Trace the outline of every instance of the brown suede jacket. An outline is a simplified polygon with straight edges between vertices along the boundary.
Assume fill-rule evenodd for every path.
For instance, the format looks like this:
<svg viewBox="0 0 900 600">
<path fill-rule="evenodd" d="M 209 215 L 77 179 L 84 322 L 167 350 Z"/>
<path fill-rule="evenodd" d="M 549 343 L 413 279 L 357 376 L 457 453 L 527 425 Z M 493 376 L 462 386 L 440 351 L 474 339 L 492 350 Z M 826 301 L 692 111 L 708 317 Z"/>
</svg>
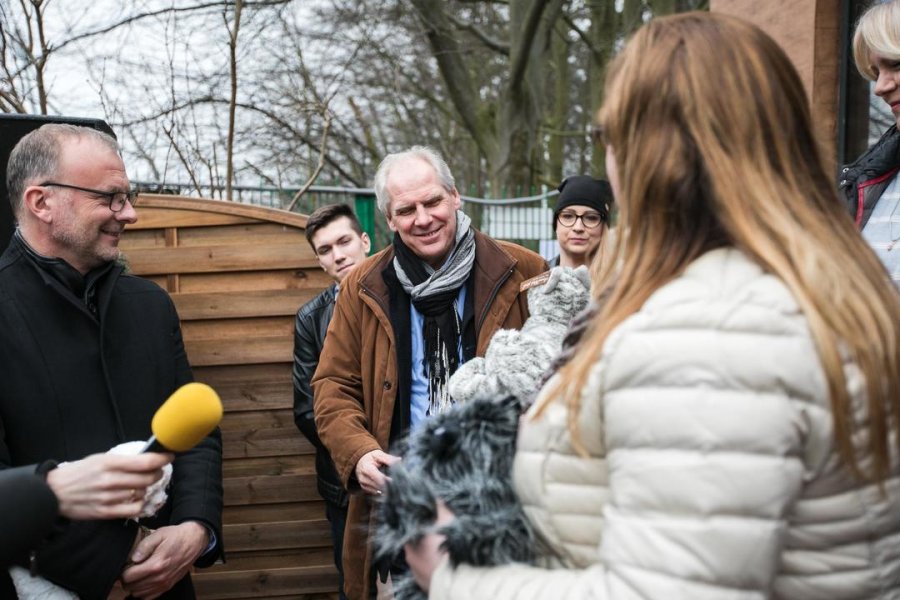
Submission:
<svg viewBox="0 0 900 600">
<path fill-rule="evenodd" d="M 321 439 L 331 454 L 343 483 L 352 491 L 356 464 L 362 456 L 376 449 L 388 451 L 398 382 L 396 346 L 388 305 L 389 292 L 381 272 L 393 258 L 393 247 L 388 247 L 362 263 L 343 281 L 317 369 L 313 379 L 315 421 Z M 482 357 L 493 334 L 500 328 L 519 329 L 528 317 L 527 295 L 520 292 L 520 283 L 547 270 L 547 264 L 539 255 L 512 243 L 494 240 L 476 231 L 475 271 L 473 284 L 477 354 Z M 345 594 L 352 600 L 368 599 L 369 575 L 372 567 L 368 541 L 370 514 L 369 499 L 362 493 L 351 495 L 343 552 Z"/>
</svg>

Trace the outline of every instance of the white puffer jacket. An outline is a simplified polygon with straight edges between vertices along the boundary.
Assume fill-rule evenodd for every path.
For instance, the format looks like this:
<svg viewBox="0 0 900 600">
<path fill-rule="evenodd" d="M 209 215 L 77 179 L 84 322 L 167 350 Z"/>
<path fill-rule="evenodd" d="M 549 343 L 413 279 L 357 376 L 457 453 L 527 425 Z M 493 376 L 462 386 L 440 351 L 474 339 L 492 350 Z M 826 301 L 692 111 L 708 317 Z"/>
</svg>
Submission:
<svg viewBox="0 0 900 600">
<path fill-rule="evenodd" d="M 515 481 L 532 520 L 568 568 L 545 569 L 525 566 L 490 568 L 440 566 L 432 580 L 430 598 L 467 600 L 542 599 L 830 599 L 900 598 L 900 468 L 895 451 L 893 473 L 881 494 L 877 486 L 858 484 L 838 462 L 825 379 L 805 318 L 785 286 L 734 249 L 720 249 L 702 256 L 678 279 L 660 289 L 610 336 L 585 392 L 596 398 L 583 409 L 580 419 L 598 425 L 604 434 L 591 441 L 583 434 L 592 454 L 607 448 L 609 494 L 602 488 L 605 467 L 600 454 L 586 460 L 554 451 L 565 447 L 564 410 L 555 406 L 543 427 L 540 421 L 522 427 L 525 444 L 517 458 Z M 855 419 L 864 421 L 862 379 L 856 367 L 847 364 L 848 388 L 856 402 Z M 537 450 L 534 424 L 547 434 L 543 456 Z M 585 552 L 589 538 L 595 544 L 593 553 Z M 579 468 L 585 485 L 577 487 Z"/>
</svg>

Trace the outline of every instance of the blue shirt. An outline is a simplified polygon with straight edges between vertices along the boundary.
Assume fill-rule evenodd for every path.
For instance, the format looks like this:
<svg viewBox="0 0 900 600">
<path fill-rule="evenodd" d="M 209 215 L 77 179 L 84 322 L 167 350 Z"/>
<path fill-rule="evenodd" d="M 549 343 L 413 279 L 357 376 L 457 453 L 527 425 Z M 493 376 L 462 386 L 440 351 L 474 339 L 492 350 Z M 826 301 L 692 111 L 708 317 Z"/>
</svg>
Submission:
<svg viewBox="0 0 900 600">
<path fill-rule="evenodd" d="M 411 336 L 411 363 L 412 367 L 410 396 L 411 400 L 410 411 L 410 431 L 414 430 L 418 424 L 424 421 L 429 407 L 429 383 L 424 353 L 424 338 L 423 334 L 424 316 L 416 310 L 411 301 L 410 306 Z M 460 321 L 462 320 L 466 294 L 466 285 L 461 285 L 456 302 L 456 308 Z M 460 336 L 458 350 L 460 365 L 464 360 L 462 349 L 462 336 Z"/>
</svg>

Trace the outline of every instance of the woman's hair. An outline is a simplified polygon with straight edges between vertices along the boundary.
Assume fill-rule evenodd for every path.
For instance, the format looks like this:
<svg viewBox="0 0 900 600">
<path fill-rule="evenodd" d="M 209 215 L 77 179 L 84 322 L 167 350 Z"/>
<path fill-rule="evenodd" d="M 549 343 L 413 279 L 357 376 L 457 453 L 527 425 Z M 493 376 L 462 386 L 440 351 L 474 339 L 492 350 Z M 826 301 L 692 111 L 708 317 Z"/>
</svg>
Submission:
<svg viewBox="0 0 900 600">
<path fill-rule="evenodd" d="M 734 246 L 786 284 L 806 316 L 827 379 L 835 425 L 836 442 L 842 457 L 856 475 L 884 479 L 890 467 L 889 416 L 900 430 L 900 299 L 884 268 L 859 235 L 838 197 L 814 134 L 806 94 L 797 73 L 778 45 L 758 28 L 729 16 L 705 13 L 687 13 L 649 21 L 633 37 L 609 68 L 599 125 L 617 163 L 619 216 L 615 246 L 605 263 L 598 290 L 606 299 L 573 360 L 562 368 L 558 393 L 569 406 L 569 423 L 576 445 L 580 443 L 575 426 L 582 387 L 610 332 L 638 310 L 656 290 L 679 276 L 690 263 L 713 247 Z M 846 386 L 841 355 L 845 351 L 864 373 L 867 382 L 868 444 L 875 460 L 862 474 L 852 443 L 851 402 Z"/>
<path fill-rule="evenodd" d="M 896 0 L 873 4 L 860 18 L 856 27 L 852 43 L 854 59 L 858 70 L 866 78 L 872 80 L 877 79 L 877 74 L 872 67 L 871 53 L 874 53 L 888 59 L 895 60 L 900 60 L 900 1 Z"/>
</svg>

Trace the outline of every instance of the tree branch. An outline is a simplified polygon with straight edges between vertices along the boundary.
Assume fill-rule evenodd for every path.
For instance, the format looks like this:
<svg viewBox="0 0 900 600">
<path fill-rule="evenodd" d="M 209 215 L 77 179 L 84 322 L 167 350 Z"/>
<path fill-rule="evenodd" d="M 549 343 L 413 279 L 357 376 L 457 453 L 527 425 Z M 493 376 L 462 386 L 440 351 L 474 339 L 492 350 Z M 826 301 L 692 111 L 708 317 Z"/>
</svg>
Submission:
<svg viewBox="0 0 900 600">
<path fill-rule="evenodd" d="M 529 60 L 530 50 L 537 38 L 536 34 L 545 10 L 551 3 L 545 0 L 532 0 L 528 8 L 521 33 L 518 37 L 518 46 L 510 51 L 511 60 L 509 85 L 510 89 L 516 89 L 523 83 L 525 73 Z M 557 0 L 554 5 L 559 6 L 561 2 Z"/>
<path fill-rule="evenodd" d="M 468 31 L 481 41 L 485 46 L 505 56 L 509 56 L 510 50 L 509 44 L 493 38 L 489 36 L 482 30 L 472 23 L 467 23 L 462 21 L 451 14 L 447 14 L 448 19 L 459 29 L 464 31 Z"/>
<path fill-rule="evenodd" d="M 326 153 L 326 147 L 332 116 L 331 112 L 326 107 L 324 110 L 325 121 L 323 127 L 322 138 L 319 150 L 319 157 L 316 168 L 301 188 L 295 194 L 285 210 L 292 211 L 303 194 L 310 188 L 317 178 L 324 166 Z"/>
<path fill-rule="evenodd" d="M 444 3 L 440 0 L 410 0 L 416 9 L 421 23 L 426 29 L 426 34 L 433 53 L 445 82 L 448 94 L 457 110 L 465 127 L 485 156 L 493 155 L 497 142 L 495 133 L 486 130 L 478 121 L 476 103 L 479 97 L 467 67 L 462 60 L 460 49 L 444 10 Z"/>
</svg>

